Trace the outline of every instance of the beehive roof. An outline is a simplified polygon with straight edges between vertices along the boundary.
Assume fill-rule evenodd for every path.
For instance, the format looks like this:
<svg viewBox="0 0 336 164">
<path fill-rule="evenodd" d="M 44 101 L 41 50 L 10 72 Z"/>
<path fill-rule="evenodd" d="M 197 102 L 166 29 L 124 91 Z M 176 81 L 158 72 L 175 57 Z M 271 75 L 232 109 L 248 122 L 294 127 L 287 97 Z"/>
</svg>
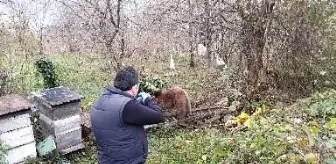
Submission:
<svg viewBox="0 0 336 164">
<path fill-rule="evenodd" d="M 43 90 L 41 92 L 35 93 L 34 94 L 35 98 L 39 99 L 39 100 L 44 102 L 52 106 L 62 105 L 62 104 L 71 102 L 79 100 L 83 98 L 84 97 L 66 87 L 60 86 L 61 87 L 57 87 Z"/>
<path fill-rule="evenodd" d="M 17 112 L 28 110 L 30 110 L 30 109 L 33 105 L 28 102 L 25 98 L 19 95 L 15 94 L 10 94 L 12 95 L 8 95 L 0 97 L 0 116 L 1 116 Z"/>
</svg>

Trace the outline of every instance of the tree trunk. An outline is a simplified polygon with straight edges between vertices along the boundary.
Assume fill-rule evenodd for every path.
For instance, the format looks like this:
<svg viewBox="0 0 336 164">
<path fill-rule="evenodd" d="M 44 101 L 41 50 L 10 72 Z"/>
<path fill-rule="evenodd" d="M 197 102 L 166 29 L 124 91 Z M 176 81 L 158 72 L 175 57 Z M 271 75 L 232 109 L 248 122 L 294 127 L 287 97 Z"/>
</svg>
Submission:
<svg viewBox="0 0 336 164">
<path fill-rule="evenodd" d="M 43 48 L 43 27 L 40 27 L 40 33 L 39 40 L 39 44 L 40 48 L 39 46 L 40 50 L 39 48 L 39 54 L 42 55 L 44 51 Z"/>
<path fill-rule="evenodd" d="M 191 0 L 188 0 L 189 12 L 189 30 L 188 28 L 189 45 L 190 62 L 190 67 L 194 68 L 196 66 L 195 57 L 194 51 L 193 40 L 193 26 L 191 22 L 191 21 L 193 17 L 192 13 L 193 13 L 191 4 Z"/>
<path fill-rule="evenodd" d="M 253 4 L 249 3 L 246 10 L 253 10 L 253 12 L 246 13 L 242 12 L 241 18 L 243 18 L 242 41 L 243 50 L 242 53 L 245 54 L 247 69 L 246 69 L 248 73 L 246 79 L 246 86 L 245 91 L 249 98 L 255 98 L 254 94 L 268 89 L 266 71 L 267 73 L 267 48 L 268 44 L 267 39 L 268 35 L 268 31 L 271 25 L 271 18 L 268 16 L 273 12 L 274 3 L 269 3 L 269 0 L 263 0 L 263 5 L 260 9 L 250 6 Z"/>
<path fill-rule="evenodd" d="M 259 44 L 261 45 L 260 50 L 259 65 L 261 66 L 259 69 L 259 83 L 266 83 L 267 81 L 267 77 L 266 73 L 268 70 L 267 61 L 268 63 L 268 51 L 267 53 L 268 45 L 268 34 L 270 26 L 271 26 L 272 20 L 271 14 L 272 14 L 275 3 L 274 2 L 270 2 L 267 0 L 265 0 L 264 4 L 262 8 L 261 15 L 264 18 L 262 19 L 266 19 L 265 24 L 261 30 L 262 32 L 260 38 L 261 43 Z"/>
<path fill-rule="evenodd" d="M 208 67 L 210 68 L 212 65 L 212 55 L 210 51 L 211 42 L 210 23 L 210 4 L 209 0 L 205 0 L 204 2 L 205 8 L 205 25 L 204 23 L 205 29 L 205 43 L 206 51 L 206 55 L 208 58 Z"/>
</svg>

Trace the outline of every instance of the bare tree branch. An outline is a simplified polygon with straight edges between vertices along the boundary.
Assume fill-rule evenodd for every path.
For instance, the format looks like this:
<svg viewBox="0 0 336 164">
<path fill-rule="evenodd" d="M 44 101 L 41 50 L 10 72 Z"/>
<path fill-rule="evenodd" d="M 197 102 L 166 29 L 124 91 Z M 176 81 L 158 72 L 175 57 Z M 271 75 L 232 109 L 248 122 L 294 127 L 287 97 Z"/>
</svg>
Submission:
<svg viewBox="0 0 336 164">
<path fill-rule="evenodd" d="M 115 28 L 119 28 L 117 24 L 118 24 L 119 21 L 117 21 L 117 23 L 115 23 L 112 10 L 111 4 L 110 0 L 106 0 L 106 2 L 107 6 L 106 6 L 109 12 L 110 16 L 110 21 L 113 25 Z M 118 13 L 117 11 L 117 18 L 118 16 L 120 20 L 120 13 Z M 118 1 L 118 6 L 120 2 L 119 1 L 119 0 Z M 119 11 L 120 12 L 120 8 L 118 9 Z M 120 7 L 119 5 L 118 7 Z"/>
</svg>

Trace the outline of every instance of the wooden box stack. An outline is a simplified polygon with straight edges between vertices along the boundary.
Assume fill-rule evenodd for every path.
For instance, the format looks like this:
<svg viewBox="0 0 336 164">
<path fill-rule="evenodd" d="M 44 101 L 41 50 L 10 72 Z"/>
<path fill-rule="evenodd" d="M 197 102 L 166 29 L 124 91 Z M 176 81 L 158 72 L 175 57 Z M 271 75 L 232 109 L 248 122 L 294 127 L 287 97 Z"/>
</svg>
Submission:
<svg viewBox="0 0 336 164">
<path fill-rule="evenodd" d="M 41 132 L 43 137 L 46 137 L 50 135 L 53 136 L 56 146 L 57 150 L 65 154 L 84 148 L 83 137 L 82 139 L 80 100 L 84 97 L 66 88 L 61 86 L 59 87 L 48 89 L 43 90 L 37 93 L 33 93 L 33 101 L 38 110 L 39 120 L 39 124 Z"/>
<path fill-rule="evenodd" d="M 7 162 L 11 164 L 24 162 L 24 159 L 28 157 L 35 158 L 37 154 L 36 151 L 36 144 L 34 136 L 33 126 L 30 118 L 30 114 L 32 105 L 28 101 L 22 97 L 14 94 L 15 95 L 9 95 L 0 97 L 0 139 L 7 147 L 8 153 L 7 158 Z"/>
</svg>

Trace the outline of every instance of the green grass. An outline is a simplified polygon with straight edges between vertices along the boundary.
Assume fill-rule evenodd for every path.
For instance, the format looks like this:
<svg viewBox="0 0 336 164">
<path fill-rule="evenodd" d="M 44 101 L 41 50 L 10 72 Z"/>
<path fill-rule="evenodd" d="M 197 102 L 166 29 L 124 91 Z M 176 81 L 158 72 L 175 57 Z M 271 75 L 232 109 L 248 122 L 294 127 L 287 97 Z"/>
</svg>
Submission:
<svg viewBox="0 0 336 164">
<path fill-rule="evenodd" d="M 114 76 L 114 72 L 111 73 L 106 69 L 105 60 L 95 57 L 89 57 L 84 55 L 74 54 L 68 54 L 66 55 L 56 55 L 51 58 L 56 67 L 56 70 L 60 79 L 60 84 L 69 87 L 85 97 L 82 101 L 82 107 L 86 110 L 104 87 L 110 83 Z M 195 95 L 211 85 L 211 79 L 208 73 L 202 70 L 196 72 L 188 67 L 188 58 L 181 58 L 177 60 L 176 66 L 178 70 L 178 75 L 165 77 L 164 74 L 169 72 L 167 61 L 163 60 L 155 59 L 146 60 L 143 64 L 146 65 L 146 70 L 154 76 L 160 76 L 168 81 L 169 85 L 180 85 L 184 87 L 189 91 L 191 96 Z M 16 64 L 12 66 L 13 73 L 12 75 L 11 88 L 13 88 L 13 92 L 26 94 L 43 88 L 43 82 L 42 78 L 36 76 L 36 71 L 34 67 L 34 63 L 37 57 L 26 60 L 22 59 L 15 59 Z M 141 63 L 132 63 L 129 59 L 128 61 L 129 65 L 134 65 L 139 71 Z M 197 73 L 198 77 L 196 79 Z"/>
<path fill-rule="evenodd" d="M 196 132 L 197 131 L 177 130 L 172 130 L 168 131 L 163 129 L 161 129 L 148 135 L 149 147 L 149 154 L 147 162 L 149 164 L 198 164 L 203 163 L 216 164 L 227 157 L 230 149 L 223 145 L 230 140 L 226 138 L 221 134 L 217 132 L 209 130 Z M 96 148 L 92 142 L 93 141 L 89 141 L 86 150 L 83 152 L 73 154 L 69 157 L 73 162 L 78 163 L 94 163 L 96 160 Z"/>
<path fill-rule="evenodd" d="M 300 102 L 288 108 L 282 109 L 274 109 L 264 106 L 264 112 L 257 116 L 249 116 L 249 121 L 246 122 L 247 129 L 231 133 L 225 131 L 214 129 L 197 130 L 169 129 L 160 128 L 157 130 L 148 134 L 149 148 L 148 164 L 194 164 L 243 163 L 280 164 L 285 163 L 293 164 L 302 163 L 321 163 L 332 164 L 336 162 L 336 154 L 334 153 L 336 149 L 336 114 L 319 115 L 315 115 L 316 111 L 321 111 L 323 107 L 328 106 L 331 111 L 336 111 L 335 108 L 331 108 L 330 103 L 336 104 L 336 91 L 333 90 L 313 95 L 311 99 Z M 85 151 L 80 153 L 73 154 L 69 159 L 77 163 L 95 163 L 96 159 L 96 149 L 93 142 L 90 141 Z M 332 99 L 326 103 L 326 99 Z M 296 121 L 301 119 L 301 123 Z"/>
<path fill-rule="evenodd" d="M 69 87 L 85 97 L 82 103 L 83 107 L 87 107 L 97 95 L 102 88 L 107 85 L 108 81 L 112 76 L 105 72 L 101 71 L 101 62 L 97 59 L 90 59 L 89 61 L 87 57 L 76 55 L 71 55 L 65 56 L 60 55 L 52 57 L 53 64 L 55 64 L 57 73 L 59 77 L 61 85 Z M 36 76 L 36 71 L 34 65 L 36 57 L 28 60 L 16 60 L 17 64 L 13 68 L 13 72 L 20 72 L 13 74 L 12 83 L 13 92 L 28 94 L 29 93 L 43 88 L 43 82 L 42 77 Z M 24 68 L 21 72 L 21 68 Z"/>
<path fill-rule="evenodd" d="M 169 163 L 174 164 L 187 163 L 194 164 L 192 163 L 198 164 L 203 163 L 216 164 L 227 157 L 230 149 L 223 144 L 227 139 L 224 135 L 211 130 L 196 132 L 197 131 L 176 130 L 171 132 L 163 130 L 149 135 L 150 151 L 149 158 L 147 162 L 151 164 L 167 164 Z"/>
</svg>

